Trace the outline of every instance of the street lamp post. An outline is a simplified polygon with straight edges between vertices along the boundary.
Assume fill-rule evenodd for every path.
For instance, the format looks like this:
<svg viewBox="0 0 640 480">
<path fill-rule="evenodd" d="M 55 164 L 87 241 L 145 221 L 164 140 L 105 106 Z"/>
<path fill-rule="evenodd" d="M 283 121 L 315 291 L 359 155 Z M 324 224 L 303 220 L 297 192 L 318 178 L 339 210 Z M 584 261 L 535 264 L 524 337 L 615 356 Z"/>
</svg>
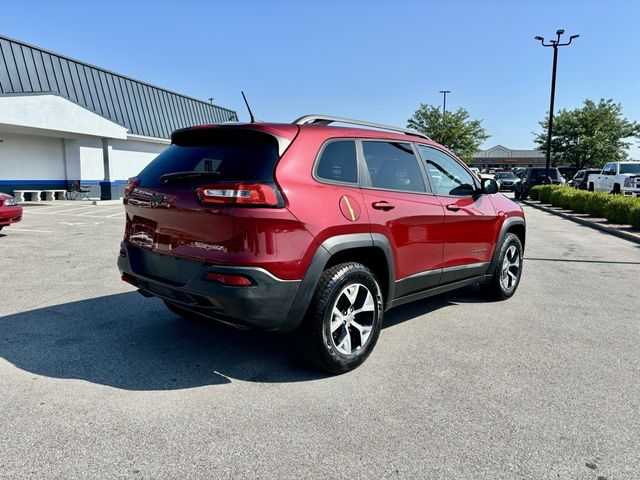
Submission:
<svg viewBox="0 0 640 480">
<path fill-rule="evenodd" d="M 557 39 L 555 40 L 551 40 L 547 44 L 542 36 L 536 36 L 534 39 L 540 41 L 543 47 L 553 47 L 554 52 L 553 59 L 552 76 L 551 93 L 549 115 L 546 154 L 546 162 L 545 177 L 549 178 L 552 131 L 553 125 L 553 117 L 555 93 L 558 47 L 567 46 L 571 44 L 572 40 L 579 37 L 579 35 L 574 35 L 570 36 L 569 41 L 565 43 L 560 43 L 560 37 L 564 32 L 563 28 L 556 31 Z"/>
<path fill-rule="evenodd" d="M 438 92 L 443 94 L 443 117 L 446 111 L 446 96 L 449 92 L 450 93 L 452 92 L 447 90 L 443 90 Z"/>
</svg>

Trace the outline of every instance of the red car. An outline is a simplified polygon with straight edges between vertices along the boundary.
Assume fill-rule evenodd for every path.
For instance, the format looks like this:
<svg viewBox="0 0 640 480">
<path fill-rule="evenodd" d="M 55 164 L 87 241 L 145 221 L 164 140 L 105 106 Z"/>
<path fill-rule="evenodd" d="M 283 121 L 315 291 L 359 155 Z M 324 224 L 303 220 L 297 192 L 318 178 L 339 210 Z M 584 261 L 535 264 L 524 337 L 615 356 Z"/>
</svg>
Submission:
<svg viewBox="0 0 640 480">
<path fill-rule="evenodd" d="M 302 346 L 302 353 L 317 367 L 339 374 L 359 366 L 372 351 L 380 333 L 383 313 L 395 306 L 476 283 L 493 299 L 507 299 L 515 293 L 521 276 L 526 224 L 521 207 L 499 193 L 494 179 L 479 179 L 452 153 L 416 131 L 335 117 L 305 116 L 290 124 L 263 123 L 206 125 L 175 131 L 171 146 L 128 183 L 125 192 L 126 226 L 118 263 L 123 280 L 137 287 L 142 295 L 162 298 L 169 309 L 184 317 L 212 318 L 237 325 L 296 332 Z M 332 123 L 351 124 L 361 128 L 333 127 Z"/>
<path fill-rule="evenodd" d="M 17 201 L 10 195 L 0 192 L 0 230 L 13 223 L 19 222 L 22 218 L 22 207 L 18 205 Z"/>
</svg>

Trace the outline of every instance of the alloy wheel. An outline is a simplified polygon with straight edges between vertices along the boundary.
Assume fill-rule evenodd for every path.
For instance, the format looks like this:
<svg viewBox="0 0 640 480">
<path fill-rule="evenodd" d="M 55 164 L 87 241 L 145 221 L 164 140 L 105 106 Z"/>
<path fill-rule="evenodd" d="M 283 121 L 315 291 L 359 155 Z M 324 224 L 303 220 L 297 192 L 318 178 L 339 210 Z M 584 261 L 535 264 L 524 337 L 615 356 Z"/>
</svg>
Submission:
<svg viewBox="0 0 640 480">
<path fill-rule="evenodd" d="M 501 271 L 501 283 L 505 291 L 509 292 L 514 289 L 518 281 L 521 267 L 521 260 L 520 253 L 516 245 L 510 245 L 506 252 L 503 259 Z"/>
<path fill-rule="evenodd" d="M 351 355 L 356 353 L 365 346 L 371 335 L 375 319 L 375 303 L 373 295 L 367 287 L 361 284 L 349 284 L 343 288 L 337 297 L 332 310 L 330 329 L 330 338 L 335 348 L 342 354 Z"/>
</svg>

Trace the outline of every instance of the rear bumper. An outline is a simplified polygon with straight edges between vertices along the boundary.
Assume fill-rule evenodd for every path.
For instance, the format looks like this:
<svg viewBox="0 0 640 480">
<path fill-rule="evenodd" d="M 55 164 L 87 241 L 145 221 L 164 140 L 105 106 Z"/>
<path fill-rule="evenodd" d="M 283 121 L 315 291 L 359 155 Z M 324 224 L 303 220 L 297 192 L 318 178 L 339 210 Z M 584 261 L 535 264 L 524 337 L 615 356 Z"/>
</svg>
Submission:
<svg viewBox="0 0 640 480">
<path fill-rule="evenodd" d="M 238 267 L 214 265 L 196 261 L 181 259 L 148 251 L 123 242 L 117 264 L 123 279 L 145 293 L 173 302 L 181 307 L 211 318 L 241 325 L 270 330 L 277 330 L 283 327 L 300 286 L 301 280 L 281 280 L 263 269 L 255 267 Z M 207 279 L 207 274 L 211 272 L 234 275 L 240 275 L 249 279 L 253 285 L 246 287 L 227 286 Z"/>
<path fill-rule="evenodd" d="M 18 206 L 4 206 L 0 208 L 0 225 L 4 226 L 21 221 L 23 212 L 22 207 Z"/>
</svg>

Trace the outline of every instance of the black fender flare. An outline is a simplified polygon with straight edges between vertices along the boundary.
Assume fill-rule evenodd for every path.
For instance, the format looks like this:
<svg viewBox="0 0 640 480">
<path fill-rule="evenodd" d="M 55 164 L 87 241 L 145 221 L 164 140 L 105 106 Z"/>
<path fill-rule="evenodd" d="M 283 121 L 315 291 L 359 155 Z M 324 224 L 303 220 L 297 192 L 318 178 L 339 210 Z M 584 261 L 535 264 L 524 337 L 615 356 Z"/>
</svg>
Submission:
<svg viewBox="0 0 640 480">
<path fill-rule="evenodd" d="M 280 330 L 285 331 L 295 330 L 303 319 L 306 313 L 320 278 L 328 262 L 336 253 L 349 249 L 368 247 L 376 247 L 382 250 L 387 260 L 388 274 L 388 281 L 387 302 L 394 298 L 395 286 L 395 273 L 392 248 L 387 237 L 381 234 L 358 233 L 356 234 L 347 234 L 334 236 L 327 239 L 317 248 L 301 283 L 292 305 Z"/>
<path fill-rule="evenodd" d="M 520 225 L 525 228 L 525 235 L 526 233 L 526 223 L 524 219 L 520 217 L 507 217 L 503 223 L 495 245 L 494 251 L 486 276 L 491 277 L 494 273 L 497 266 L 499 253 L 508 231 L 512 226 L 516 225 Z M 523 250 L 524 248 L 524 241 L 523 243 Z"/>
</svg>

